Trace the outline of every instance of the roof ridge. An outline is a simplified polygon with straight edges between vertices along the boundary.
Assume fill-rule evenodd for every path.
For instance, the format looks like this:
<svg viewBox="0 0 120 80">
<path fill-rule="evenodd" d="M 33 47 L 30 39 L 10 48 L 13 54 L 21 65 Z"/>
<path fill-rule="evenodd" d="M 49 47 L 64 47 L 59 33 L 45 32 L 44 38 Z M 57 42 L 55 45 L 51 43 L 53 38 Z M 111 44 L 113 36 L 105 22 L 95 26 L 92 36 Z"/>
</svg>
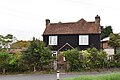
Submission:
<svg viewBox="0 0 120 80">
<path fill-rule="evenodd" d="M 100 25 L 96 25 L 95 22 L 96 21 L 92 21 L 88 22 L 82 18 L 82 19 L 76 22 L 65 22 L 61 23 L 63 22 L 57 23 L 50 23 L 50 25 L 47 25 L 47 26 L 43 34 L 44 35 L 60 34 L 100 34 Z"/>
</svg>

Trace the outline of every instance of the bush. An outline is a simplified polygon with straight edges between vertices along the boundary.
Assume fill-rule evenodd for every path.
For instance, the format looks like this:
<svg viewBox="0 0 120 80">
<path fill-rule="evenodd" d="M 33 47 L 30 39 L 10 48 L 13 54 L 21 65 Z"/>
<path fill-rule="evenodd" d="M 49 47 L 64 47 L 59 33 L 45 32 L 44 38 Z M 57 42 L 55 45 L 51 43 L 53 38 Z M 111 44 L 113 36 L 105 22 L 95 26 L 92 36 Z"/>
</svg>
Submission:
<svg viewBox="0 0 120 80">
<path fill-rule="evenodd" d="M 96 48 L 87 48 L 89 49 L 80 51 L 76 49 L 70 50 L 64 52 L 66 59 L 66 60 L 70 67 L 70 69 L 69 67 L 70 71 L 79 71 L 81 69 L 86 69 L 84 70 L 88 69 L 87 70 L 99 68 L 105 68 L 103 67 L 107 66 L 108 63 L 107 56 L 106 52 L 104 51 L 99 52 Z"/>
<path fill-rule="evenodd" d="M 0 68 L 4 75 L 6 72 L 7 67 L 8 69 L 9 59 L 9 53 L 5 52 L 0 52 Z"/>
<path fill-rule="evenodd" d="M 66 60 L 69 65 L 70 68 L 68 69 L 71 71 L 79 71 L 80 69 L 81 67 L 82 69 L 82 60 L 80 60 L 80 56 L 83 55 L 78 51 L 80 50 L 74 49 L 73 50 L 69 50 L 64 52 Z"/>
</svg>

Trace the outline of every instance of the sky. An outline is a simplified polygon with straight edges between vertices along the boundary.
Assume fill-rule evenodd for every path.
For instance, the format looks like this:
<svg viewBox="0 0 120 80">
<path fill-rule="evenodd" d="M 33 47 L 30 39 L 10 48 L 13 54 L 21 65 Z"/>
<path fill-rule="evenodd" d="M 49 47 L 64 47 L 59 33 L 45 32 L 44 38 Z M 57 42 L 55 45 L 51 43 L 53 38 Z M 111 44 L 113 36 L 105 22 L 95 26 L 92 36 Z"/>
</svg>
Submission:
<svg viewBox="0 0 120 80">
<path fill-rule="evenodd" d="M 83 18 L 87 21 L 93 21 L 95 20 L 95 16 L 98 15 L 101 17 L 101 25 L 103 26 L 107 26 L 111 25 L 114 33 L 118 33 L 120 32 L 119 23 L 120 13 L 120 9 L 119 0 L 0 0 L 0 35 L 3 35 L 12 34 L 19 40 L 32 40 L 33 37 L 35 37 L 42 40 L 42 35 L 46 26 L 45 25 L 45 19 L 50 19 L 51 24 L 52 23 L 65 22 L 76 22 L 82 18 Z"/>
</svg>

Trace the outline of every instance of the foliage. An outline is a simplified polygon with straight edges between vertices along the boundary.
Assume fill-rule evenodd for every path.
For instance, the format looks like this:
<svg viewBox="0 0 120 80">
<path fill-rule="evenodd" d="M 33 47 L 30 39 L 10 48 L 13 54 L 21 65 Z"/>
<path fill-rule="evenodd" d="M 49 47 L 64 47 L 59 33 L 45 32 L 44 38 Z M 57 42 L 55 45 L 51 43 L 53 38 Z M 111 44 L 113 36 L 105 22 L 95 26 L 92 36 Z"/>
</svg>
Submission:
<svg viewBox="0 0 120 80">
<path fill-rule="evenodd" d="M 91 68 L 100 68 L 104 67 L 105 62 L 107 62 L 106 59 L 107 61 L 107 56 L 106 52 L 102 51 L 100 52 L 95 48 L 89 48 L 87 49 L 88 53 L 92 54 L 91 55 L 90 58 Z"/>
<path fill-rule="evenodd" d="M 5 48 L 6 49 L 10 48 L 10 46 L 12 43 L 13 42 L 14 42 L 15 37 L 11 34 L 7 34 L 6 36 L 0 35 L 0 38 L 1 48 Z"/>
<path fill-rule="evenodd" d="M 119 46 L 116 50 L 116 54 L 120 54 L 120 48 Z"/>
<path fill-rule="evenodd" d="M 120 47 L 120 35 L 118 34 L 110 34 L 110 38 L 108 42 L 109 45 L 115 49 L 114 52 L 115 50 L 115 55 L 116 53 L 116 48 Z"/>
<path fill-rule="evenodd" d="M 70 71 L 76 71 L 80 70 L 81 66 L 82 67 L 81 63 L 82 63 L 80 59 L 81 54 L 82 55 L 79 51 L 80 50 L 74 49 L 73 50 L 69 50 L 64 52 L 66 60 L 70 66 Z"/>
<path fill-rule="evenodd" d="M 105 68 L 107 66 L 108 62 L 108 56 L 106 52 L 105 51 L 101 51 L 99 54 L 99 60 L 100 64 L 99 67 L 100 67 L 103 68 L 101 67 Z"/>
<path fill-rule="evenodd" d="M 90 52 L 91 57 L 90 55 L 90 63 L 92 64 L 91 67 L 92 68 L 97 68 L 98 65 L 99 67 L 99 63 L 100 65 L 98 58 L 99 60 L 99 51 L 95 48 L 88 48 L 87 50 L 89 54 Z M 93 63 L 94 63 L 94 64 L 93 65 Z"/>
<path fill-rule="evenodd" d="M 11 49 L 17 49 L 28 48 L 30 44 L 30 41 L 18 41 L 16 42 L 11 45 Z"/>
<path fill-rule="evenodd" d="M 64 52 L 65 58 L 68 63 L 70 66 L 70 71 L 75 71 L 78 70 L 76 71 L 80 70 L 81 64 L 80 66 L 81 62 L 79 58 L 79 56 L 82 54 L 76 49 L 72 49 L 74 50 L 68 50 Z"/>
<path fill-rule="evenodd" d="M 8 39 L 13 39 L 13 35 L 12 34 L 8 34 L 3 38 Z"/>
<path fill-rule="evenodd" d="M 32 40 L 31 43 L 27 50 L 23 53 L 23 59 L 24 63 L 25 63 L 33 68 L 35 72 L 36 71 L 38 67 L 39 70 L 44 70 L 47 68 L 45 67 L 50 68 L 50 64 L 52 59 L 52 54 L 50 50 L 46 47 L 45 48 L 45 44 L 41 41 L 37 39 L 33 38 L 33 42 Z"/>
<path fill-rule="evenodd" d="M 120 53 L 118 53 L 114 55 L 114 60 L 116 63 L 116 65 L 114 66 L 119 67 L 120 67 Z"/>
<path fill-rule="evenodd" d="M 11 52 L 11 54 L 7 52 L 0 52 L 0 70 L 2 70 L 4 74 L 6 71 L 10 71 L 8 72 L 12 71 L 10 72 L 16 72 L 20 71 L 20 70 L 21 66 L 20 68 L 21 63 L 19 62 L 21 62 L 21 58 L 22 54 L 20 53 L 16 53 L 12 54 Z"/>
<path fill-rule="evenodd" d="M 101 39 L 106 38 L 104 37 L 109 37 L 110 34 L 113 33 L 112 27 L 110 26 L 106 26 L 105 29 L 102 25 L 101 27 Z"/>
<path fill-rule="evenodd" d="M 5 52 L 0 52 L 0 69 L 3 70 L 3 73 L 7 72 L 6 71 L 7 65 L 8 67 L 9 59 L 9 53 Z"/>
<path fill-rule="evenodd" d="M 66 60 L 70 66 L 70 70 L 73 71 L 75 70 L 78 71 L 81 69 L 88 69 L 86 70 L 90 69 L 103 68 L 106 66 L 107 66 L 108 60 L 107 62 L 108 58 L 107 60 L 107 55 L 105 51 L 100 51 L 100 52 L 95 48 L 89 48 L 86 50 L 78 51 L 77 49 L 69 50 L 64 52 L 66 59 Z"/>
<path fill-rule="evenodd" d="M 33 41 L 19 41 L 15 43 L 12 45 L 12 49 L 21 49 L 25 48 L 25 51 L 11 53 L 13 52 L 8 53 L 10 52 L 5 50 L 0 50 L 4 52 L 0 52 L 0 72 L 1 72 L 5 73 L 6 71 L 9 72 L 19 72 L 34 70 L 34 71 L 39 70 L 50 70 L 52 67 L 52 60 L 53 62 L 52 52 L 48 49 L 50 48 L 45 47 L 45 44 L 41 41 L 37 39 L 33 38 Z M 0 39 L 3 39 L 4 37 L 5 40 L 9 38 L 11 39 L 12 37 L 12 35 L 8 35 L 4 36 L 0 35 L 1 38 Z M 2 49 L 1 47 L 0 49 Z"/>
<path fill-rule="evenodd" d="M 16 52 L 18 53 L 11 53 L 9 57 L 9 71 L 16 72 L 20 71 L 21 65 L 22 64 L 21 61 L 22 53 L 20 52 Z"/>
<path fill-rule="evenodd" d="M 82 63 L 83 61 L 82 66 L 84 69 L 90 69 L 90 56 L 91 58 L 90 52 L 89 54 L 87 50 L 83 50 L 82 52 L 83 56 L 83 60 Z"/>
</svg>

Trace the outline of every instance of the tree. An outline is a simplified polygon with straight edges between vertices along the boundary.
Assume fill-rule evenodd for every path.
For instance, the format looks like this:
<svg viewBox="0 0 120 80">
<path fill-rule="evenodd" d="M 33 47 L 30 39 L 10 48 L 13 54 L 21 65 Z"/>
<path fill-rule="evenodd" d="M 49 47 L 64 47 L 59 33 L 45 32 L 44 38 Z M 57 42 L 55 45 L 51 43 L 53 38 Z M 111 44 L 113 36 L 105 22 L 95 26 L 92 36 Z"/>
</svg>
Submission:
<svg viewBox="0 0 120 80">
<path fill-rule="evenodd" d="M 10 49 L 10 45 L 14 42 L 15 36 L 14 38 L 12 34 L 8 34 L 5 36 L 0 35 L 0 39 L 1 47 L 8 50 L 9 47 Z"/>
<path fill-rule="evenodd" d="M 116 48 L 120 47 L 120 35 L 118 34 L 110 34 L 110 38 L 108 42 L 109 45 L 114 48 L 114 52 L 116 55 Z"/>
<path fill-rule="evenodd" d="M 110 26 L 106 26 L 105 29 L 102 25 L 101 27 L 101 39 L 102 39 L 109 36 L 111 32 L 112 34 L 113 32 L 112 27 Z"/>
<path fill-rule="evenodd" d="M 5 52 L 0 52 L 0 67 L 2 70 L 4 75 L 6 73 L 6 69 L 8 65 L 9 61 L 9 53 Z"/>
<path fill-rule="evenodd" d="M 30 44 L 30 45 L 26 51 L 24 51 L 23 56 L 24 63 L 28 64 L 29 65 L 33 68 L 34 72 L 38 69 L 36 68 L 39 68 L 41 70 L 45 69 L 47 66 L 47 69 L 50 68 L 50 64 L 52 59 L 52 53 L 46 46 L 45 48 L 45 44 L 41 41 L 37 39 L 33 38 L 33 39 Z"/>
<path fill-rule="evenodd" d="M 8 34 L 4 37 L 7 39 L 13 39 L 13 35 L 12 34 Z"/>
<path fill-rule="evenodd" d="M 20 40 L 22 41 L 18 41 L 14 43 L 11 45 L 11 49 L 17 49 L 28 48 L 30 44 L 30 41 L 24 41 Z"/>
</svg>

